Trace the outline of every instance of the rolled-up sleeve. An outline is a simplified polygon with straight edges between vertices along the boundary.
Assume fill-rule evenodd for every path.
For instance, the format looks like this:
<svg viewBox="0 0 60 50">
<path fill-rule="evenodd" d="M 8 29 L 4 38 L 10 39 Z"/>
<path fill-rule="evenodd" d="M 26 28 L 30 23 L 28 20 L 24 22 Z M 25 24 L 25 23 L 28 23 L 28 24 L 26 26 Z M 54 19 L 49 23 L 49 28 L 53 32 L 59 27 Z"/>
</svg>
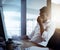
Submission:
<svg viewBox="0 0 60 50">
<path fill-rule="evenodd" d="M 35 28 L 30 35 L 27 36 L 31 39 L 33 36 L 34 38 L 34 35 L 40 32 L 39 24 L 37 23 L 36 27 Z"/>
<path fill-rule="evenodd" d="M 41 43 L 38 43 L 44 46 L 46 46 L 47 45 L 49 40 L 53 35 L 55 31 L 55 26 L 56 28 L 54 21 L 51 21 L 49 24 L 49 26 L 47 30 L 43 32 L 42 36 L 45 40 L 46 41 L 42 41 Z"/>
</svg>

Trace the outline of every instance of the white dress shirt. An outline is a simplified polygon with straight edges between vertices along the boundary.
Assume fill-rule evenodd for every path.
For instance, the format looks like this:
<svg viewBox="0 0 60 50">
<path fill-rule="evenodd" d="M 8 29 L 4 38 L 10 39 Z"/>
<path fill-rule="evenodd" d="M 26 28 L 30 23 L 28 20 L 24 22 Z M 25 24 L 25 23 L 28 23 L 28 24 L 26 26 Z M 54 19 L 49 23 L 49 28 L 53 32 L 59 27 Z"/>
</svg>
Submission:
<svg viewBox="0 0 60 50">
<path fill-rule="evenodd" d="M 46 29 L 46 30 L 43 32 L 42 36 L 41 36 L 41 34 L 40 34 L 40 27 L 38 23 L 34 30 L 30 35 L 27 36 L 31 39 L 30 41 L 33 41 L 39 43 L 40 45 L 46 46 L 48 43 L 49 40 L 52 36 L 54 34 L 55 31 L 55 24 L 54 21 L 51 20 L 48 20 L 46 23 L 43 23 L 44 29 Z M 42 37 L 44 40 L 41 42 L 41 37 Z M 47 29 L 46 28 L 47 28 Z"/>
</svg>

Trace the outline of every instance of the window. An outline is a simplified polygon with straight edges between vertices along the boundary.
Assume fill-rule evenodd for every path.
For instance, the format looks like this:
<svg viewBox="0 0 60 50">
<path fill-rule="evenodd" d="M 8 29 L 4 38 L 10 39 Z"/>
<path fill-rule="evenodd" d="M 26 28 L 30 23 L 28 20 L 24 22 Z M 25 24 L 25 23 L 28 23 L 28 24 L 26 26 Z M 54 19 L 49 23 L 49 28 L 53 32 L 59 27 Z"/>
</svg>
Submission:
<svg viewBox="0 0 60 50">
<path fill-rule="evenodd" d="M 56 27 L 59 28 L 60 28 L 60 0 L 52 0 L 52 18 L 56 24 Z"/>
<path fill-rule="evenodd" d="M 4 18 L 6 26 L 8 37 L 8 38 L 12 38 L 13 36 L 17 36 L 15 37 L 20 36 L 21 30 L 21 20 L 20 22 L 21 18 L 21 11 L 20 13 L 21 9 L 21 3 L 20 5 L 21 0 L 16 1 L 18 0 L 5 0 L 7 1 L 3 1 L 3 8 Z M 18 4 L 17 5 L 17 3 L 18 3 Z"/>
</svg>

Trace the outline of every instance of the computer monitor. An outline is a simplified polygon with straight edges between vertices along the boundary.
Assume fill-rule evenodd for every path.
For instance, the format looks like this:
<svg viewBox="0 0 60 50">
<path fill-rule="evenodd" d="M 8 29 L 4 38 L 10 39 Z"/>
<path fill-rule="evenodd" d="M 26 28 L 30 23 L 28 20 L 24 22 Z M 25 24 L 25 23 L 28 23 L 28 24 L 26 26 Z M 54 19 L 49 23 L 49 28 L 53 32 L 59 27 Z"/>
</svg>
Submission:
<svg viewBox="0 0 60 50">
<path fill-rule="evenodd" d="M 0 9 L 0 36 L 4 38 L 4 40 L 8 41 L 7 33 L 5 25 L 4 17 L 3 12 L 1 7 Z"/>
</svg>

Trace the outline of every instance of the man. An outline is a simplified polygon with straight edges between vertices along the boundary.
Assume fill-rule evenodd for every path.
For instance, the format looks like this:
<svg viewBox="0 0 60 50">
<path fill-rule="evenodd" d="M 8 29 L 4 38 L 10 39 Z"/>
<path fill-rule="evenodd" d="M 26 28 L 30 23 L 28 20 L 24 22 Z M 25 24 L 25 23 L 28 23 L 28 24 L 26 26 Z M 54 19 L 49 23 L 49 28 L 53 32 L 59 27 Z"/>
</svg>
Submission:
<svg viewBox="0 0 60 50">
<path fill-rule="evenodd" d="M 50 38 L 51 38 L 54 33 L 55 29 L 55 25 L 53 21 L 51 20 L 53 19 L 48 19 L 51 17 L 48 17 L 48 14 L 47 7 L 44 7 L 40 9 L 40 11 L 39 15 L 37 19 L 37 25 L 34 30 L 31 34 L 32 35 L 24 36 L 22 38 L 25 42 L 23 46 L 26 47 L 27 46 L 27 47 L 30 46 L 36 46 L 41 47 L 45 46 L 46 47 Z M 29 43 L 31 45 L 28 45 Z M 27 40 L 29 41 L 26 41 Z M 25 45 L 26 46 L 24 46 L 24 45 Z M 28 44 L 27 44 L 27 43 L 28 43 Z"/>
</svg>

